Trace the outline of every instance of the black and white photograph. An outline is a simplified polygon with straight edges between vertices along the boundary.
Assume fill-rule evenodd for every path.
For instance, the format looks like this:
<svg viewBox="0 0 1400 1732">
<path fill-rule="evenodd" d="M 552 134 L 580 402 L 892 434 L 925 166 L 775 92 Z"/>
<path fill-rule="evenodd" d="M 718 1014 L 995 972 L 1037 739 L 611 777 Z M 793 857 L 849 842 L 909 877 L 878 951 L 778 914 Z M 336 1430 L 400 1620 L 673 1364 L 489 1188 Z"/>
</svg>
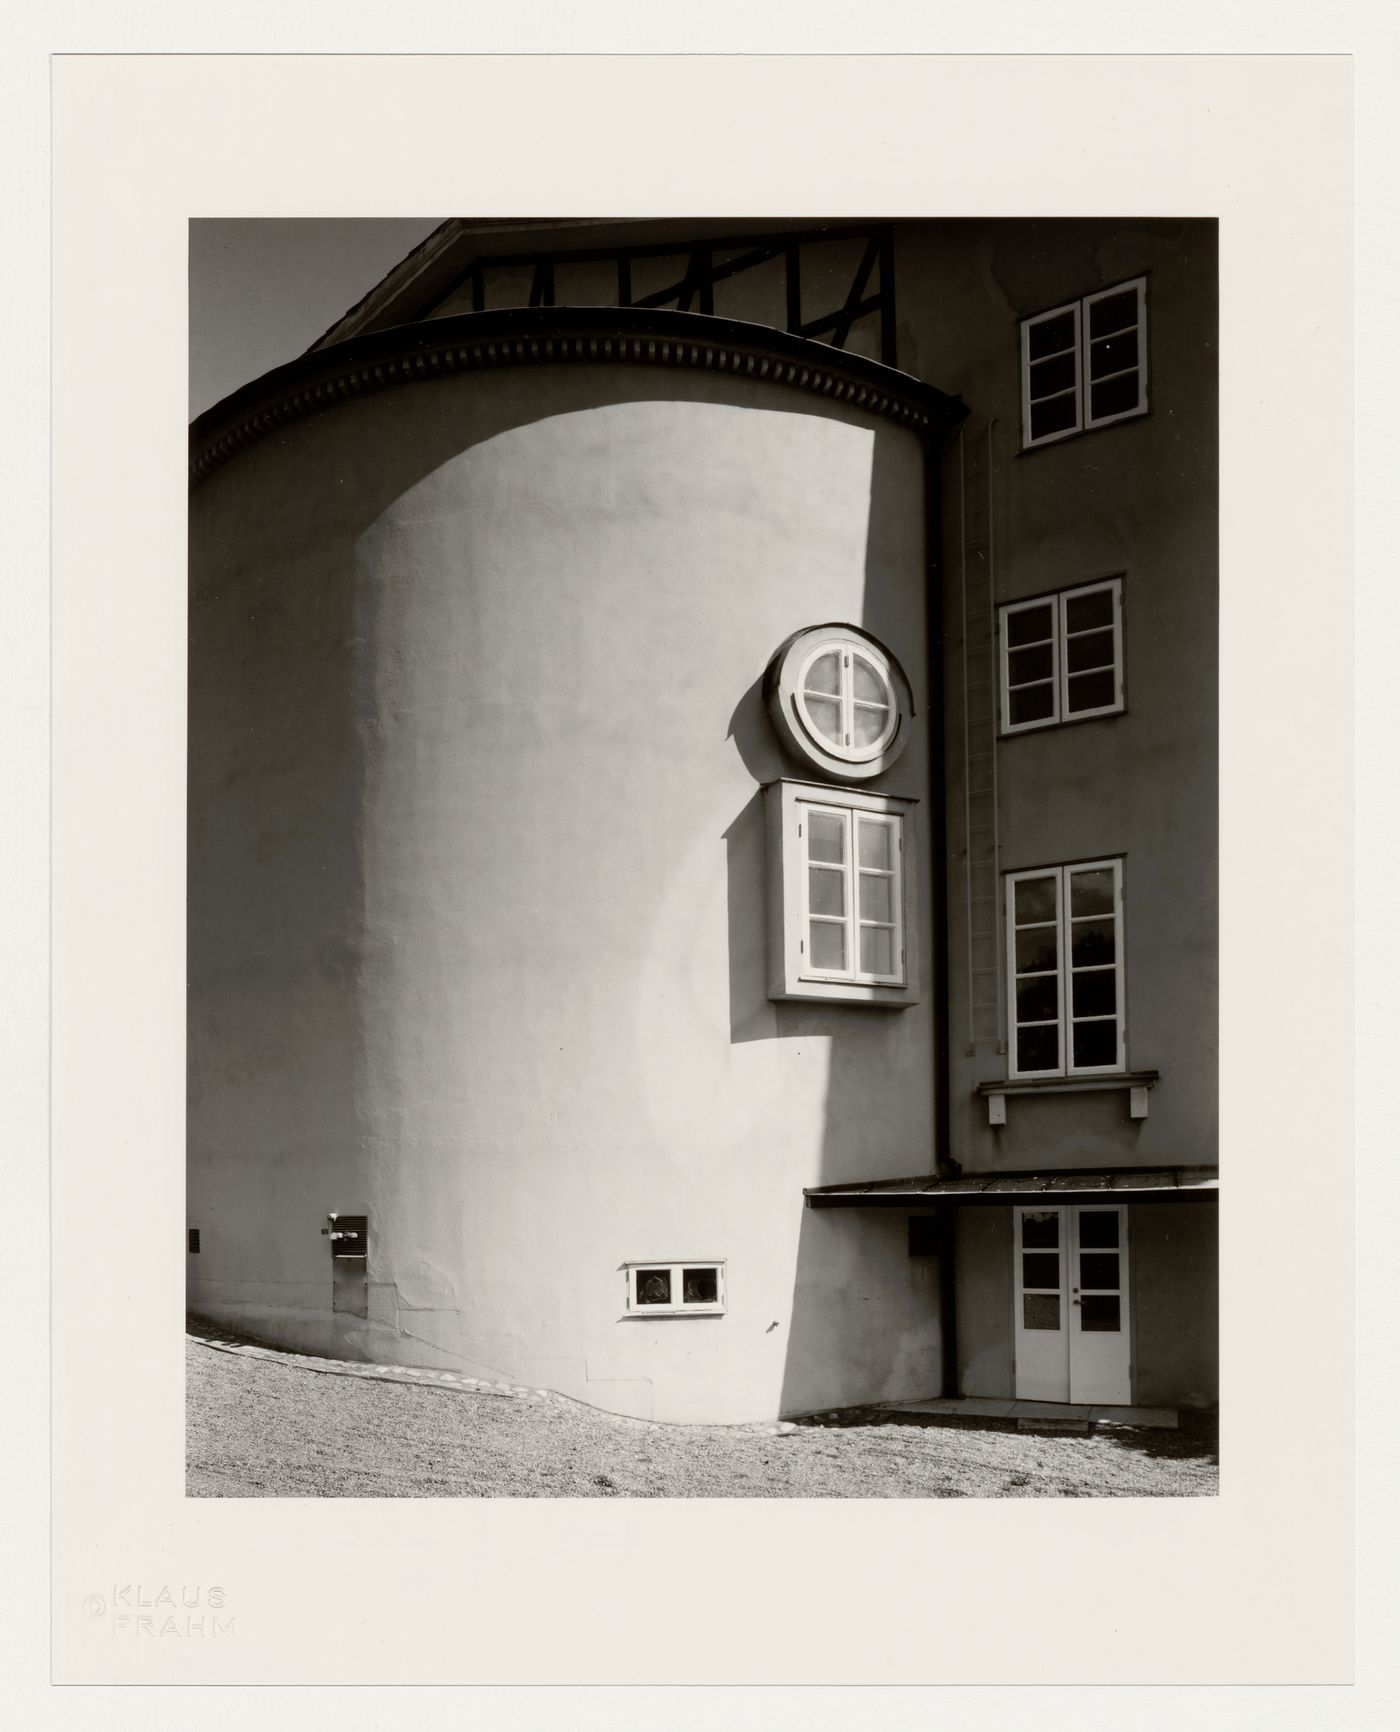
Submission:
<svg viewBox="0 0 1400 1732">
<path fill-rule="evenodd" d="M 37 1597 L 15 1551 L 16 1649 L 92 1714 L 198 1718 L 212 1688 L 272 1726 L 412 1725 L 746 1727 L 1079 1725 L 1106 1705 L 1132 1727 L 1361 1724 L 1366 1617 L 1356 1568 L 1382 1548 L 1360 1464 L 1384 1447 L 1387 1329 L 1360 1255 L 1394 1213 L 1358 1186 L 1354 1080 L 1390 1066 L 1354 1022 L 1354 831 L 1388 809 L 1354 782 L 1353 651 L 1388 669 L 1381 633 L 1354 638 L 1352 492 L 1385 446 L 1352 439 L 1354 345 L 1353 72 L 1343 53 L 1144 52 L 1028 14 L 1036 43 L 957 51 L 921 14 L 921 47 L 852 53 L 816 8 L 748 53 L 647 45 L 655 20 L 589 52 L 429 42 L 400 14 L 335 52 L 301 19 L 276 53 L 224 14 L 203 49 L 56 52 L 50 74 L 53 199 L 13 345 L 14 382 L 51 372 L 52 434 L 15 412 L 12 511 L 36 518 L 34 573 L 51 561 L 51 1061 L 35 1078 L 52 1160 L 13 1191 L 23 1235 L 8 1350 L 47 1361 L 48 1462 L 8 1477 L 16 1531 L 49 1560 Z M 40 738 L 46 690 L 13 689 Z"/>
<path fill-rule="evenodd" d="M 190 224 L 186 1490 L 192 1497 L 1105 1498 L 1214 1496 L 1218 1485 L 1218 460 L 1217 224 L 1211 218 L 195 220 Z"/>
</svg>

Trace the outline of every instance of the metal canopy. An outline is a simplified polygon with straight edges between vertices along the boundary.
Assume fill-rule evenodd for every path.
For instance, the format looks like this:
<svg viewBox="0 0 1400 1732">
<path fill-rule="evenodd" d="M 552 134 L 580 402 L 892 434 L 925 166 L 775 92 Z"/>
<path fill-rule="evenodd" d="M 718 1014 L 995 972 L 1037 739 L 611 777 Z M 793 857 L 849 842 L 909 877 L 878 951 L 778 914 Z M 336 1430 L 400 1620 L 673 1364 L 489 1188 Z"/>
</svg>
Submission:
<svg viewBox="0 0 1400 1732">
<path fill-rule="evenodd" d="M 1034 1172 L 1008 1172 L 959 1176 L 917 1175 L 906 1178 L 805 1188 L 804 1197 L 809 1208 L 915 1208 L 953 1203 L 1005 1205 L 1035 1201 L 1118 1202 L 1156 1203 L 1200 1199 L 1214 1202 L 1218 1195 L 1218 1167 L 1185 1166 L 1149 1169 L 1099 1169 Z"/>
</svg>

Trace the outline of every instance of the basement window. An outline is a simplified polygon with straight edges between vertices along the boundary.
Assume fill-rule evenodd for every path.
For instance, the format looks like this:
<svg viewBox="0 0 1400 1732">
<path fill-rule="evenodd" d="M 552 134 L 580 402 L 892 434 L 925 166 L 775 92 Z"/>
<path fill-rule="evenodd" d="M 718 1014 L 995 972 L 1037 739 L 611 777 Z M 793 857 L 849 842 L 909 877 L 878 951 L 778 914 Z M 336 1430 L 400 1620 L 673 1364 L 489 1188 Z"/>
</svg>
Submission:
<svg viewBox="0 0 1400 1732">
<path fill-rule="evenodd" d="M 651 1262 L 626 1265 L 628 1315 L 637 1316 L 719 1314 L 725 1311 L 724 1261 L 689 1260 L 675 1263 Z"/>
<path fill-rule="evenodd" d="M 1023 448 L 1032 448 L 1147 411 L 1146 326 L 1146 277 L 1138 277 L 1021 321 L 1021 369 Z"/>
</svg>

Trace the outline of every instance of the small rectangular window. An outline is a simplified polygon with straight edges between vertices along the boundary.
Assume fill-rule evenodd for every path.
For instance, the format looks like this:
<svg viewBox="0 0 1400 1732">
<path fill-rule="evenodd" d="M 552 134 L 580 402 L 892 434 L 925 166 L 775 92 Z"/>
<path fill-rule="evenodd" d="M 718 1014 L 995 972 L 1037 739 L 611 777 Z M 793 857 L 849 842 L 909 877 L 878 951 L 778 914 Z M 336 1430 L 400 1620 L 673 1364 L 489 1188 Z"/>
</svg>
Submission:
<svg viewBox="0 0 1400 1732">
<path fill-rule="evenodd" d="M 187 1240 L 189 1254 L 200 1254 L 200 1230 L 196 1228 L 189 1228 Z"/>
<path fill-rule="evenodd" d="M 1065 722 L 1121 712 L 1124 707 L 1122 581 L 1116 577 L 1027 601 L 1007 604 L 999 609 L 1002 732 L 1015 733 Z"/>
<path fill-rule="evenodd" d="M 1144 413 L 1148 409 L 1146 371 L 1146 278 L 1137 278 L 1027 318 L 1021 324 L 1023 445 L 1027 448 L 1053 442 L 1078 432 Z"/>
<path fill-rule="evenodd" d="M 1008 985 L 1012 1030 L 1008 1075 L 1014 1080 L 1123 1070 L 1126 1063 L 1123 985 L 1122 904 L 1122 861 L 1115 859 L 1008 874 L 1006 882 Z"/>
<path fill-rule="evenodd" d="M 625 1265 L 628 1314 L 636 1316 L 710 1313 L 721 1313 L 725 1310 L 724 1265 L 723 1261 L 692 1260 L 683 1262 L 650 1262 Z"/>
</svg>

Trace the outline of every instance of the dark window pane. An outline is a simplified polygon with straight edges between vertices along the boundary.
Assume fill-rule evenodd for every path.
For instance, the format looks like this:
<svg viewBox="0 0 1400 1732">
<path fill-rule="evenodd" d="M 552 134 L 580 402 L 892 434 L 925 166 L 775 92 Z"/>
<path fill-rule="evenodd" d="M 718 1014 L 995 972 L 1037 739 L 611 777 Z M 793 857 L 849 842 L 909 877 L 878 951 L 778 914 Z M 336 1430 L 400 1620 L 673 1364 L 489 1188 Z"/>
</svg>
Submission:
<svg viewBox="0 0 1400 1732">
<path fill-rule="evenodd" d="M 1032 406 L 1030 435 L 1033 441 L 1075 428 L 1077 421 L 1077 393 L 1070 393 Z"/>
<path fill-rule="evenodd" d="M 1071 936 L 1072 963 L 1081 966 L 1108 964 L 1116 960 L 1114 933 L 1114 922 L 1110 919 L 1089 920 L 1074 924 Z"/>
<path fill-rule="evenodd" d="M 1073 309 L 1067 309 L 1061 313 L 1030 325 L 1028 329 L 1029 356 L 1032 361 L 1073 347 L 1075 338 L 1075 323 Z"/>
<path fill-rule="evenodd" d="M 1023 1294 L 1023 1323 L 1026 1330 L 1058 1331 L 1060 1327 L 1060 1300 L 1058 1294 Z"/>
<path fill-rule="evenodd" d="M 1080 1326 L 1082 1332 L 1120 1332 L 1120 1298 L 1116 1295 L 1083 1296 L 1080 1303 Z"/>
<path fill-rule="evenodd" d="M 1077 972 L 1072 975 L 1072 1011 L 1075 1016 L 1112 1016 L 1116 1011 L 1116 972 L 1111 968 L 1100 971 Z"/>
<path fill-rule="evenodd" d="M 844 893 L 845 873 L 840 870 L 821 867 L 809 867 L 809 907 L 811 913 L 838 916 L 844 914 Z"/>
<path fill-rule="evenodd" d="M 711 1304 L 718 1302 L 718 1270 L 703 1268 L 687 1268 L 682 1270 L 683 1299 L 686 1303 Z"/>
<path fill-rule="evenodd" d="M 1138 362 L 1138 339 L 1136 329 L 1104 340 L 1093 342 L 1090 348 L 1090 378 L 1098 380 L 1127 369 L 1136 369 Z"/>
<path fill-rule="evenodd" d="M 1114 661 L 1114 633 L 1110 628 L 1069 638 L 1066 645 L 1067 671 L 1072 674 L 1112 666 Z"/>
<path fill-rule="evenodd" d="M 1117 1025 L 1115 1021 L 1075 1023 L 1073 1031 L 1073 1062 L 1076 1067 L 1112 1066 L 1117 1062 L 1118 1050 Z"/>
<path fill-rule="evenodd" d="M 1091 386 L 1091 412 L 1093 420 L 1099 420 L 1131 411 L 1139 407 L 1139 376 L 1134 372 Z M 1048 407 L 1052 408 L 1061 400 L 1057 399 Z"/>
<path fill-rule="evenodd" d="M 1008 657 L 1009 685 L 1016 686 L 1030 682 L 1048 680 L 1053 677 L 1053 646 L 1048 643 L 1010 651 Z"/>
<path fill-rule="evenodd" d="M 1014 885 L 1015 919 L 1018 925 L 1054 920 L 1056 914 L 1057 888 L 1056 878 L 1047 876 L 1020 880 Z"/>
<path fill-rule="evenodd" d="M 1029 686 L 1012 690 L 1009 696 L 1009 725 L 1022 726 L 1030 722 L 1049 719 L 1054 713 L 1054 684 L 1048 682 L 1042 685 Z"/>
<path fill-rule="evenodd" d="M 1111 625 L 1113 616 L 1113 601 L 1112 592 L 1108 590 L 1098 590 L 1086 595 L 1070 598 L 1065 603 L 1066 629 L 1070 632 L 1085 631 L 1098 626 Z"/>
<path fill-rule="evenodd" d="M 1117 1251 L 1084 1253 L 1080 1258 L 1080 1283 L 1083 1288 L 1117 1290 L 1119 1286 L 1119 1259 Z"/>
<path fill-rule="evenodd" d="M 1019 1023 L 1052 1021 L 1058 1016 L 1058 977 L 1055 973 L 1018 979 L 1016 985 L 1016 1016 Z"/>
<path fill-rule="evenodd" d="M 894 973 L 893 944 L 893 932 L 890 928 L 874 927 L 861 927 L 859 942 L 860 968 L 863 973 L 890 977 Z"/>
<path fill-rule="evenodd" d="M 1073 351 L 1030 365 L 1030 395 L 1033 400 L 1073 388 L 1077 378 L 1077 359 Z"/>
<path fill-rule="evenodd" d="M 859 878 L 859 912 L 862 919 L 889 924 L 893 923 L 893 879 L 863 872 Z"/>
<path fill-rule="evenodd" d="M 648 1270 L 638 1272 L 636 1279 L 639 1305 L 671 1304 L 671 1275 L 669 1270 Z"/>
<path fill-rule="evenodd" d="M 1059 1064 L 1059 1042 L 1058 1029 L 1052 1025 L 1019 1029 L 1016 1034 L 1017 1068 L 1021 1073 L 1027 1073 L 1058 1070 Z"/>
<path fill-rule="evenodd" d="M 1050 640 L 1053 635 L 1053 612 L 1051 603 L 1025 608 L 1008 614 L 1005 621 L 1008 645 L 1013 647 Z"/>
<path fill-rule="evenodd" d="M 816 659 L 808 670 L 804 684 L 806 690 L 813 693 L 838 694 L 840 689 L 839 660 L 837 653 L 833 651 L 822 654 Z"/>
<path fill-rule="evenodd" d="M 1016 970 L 1025 973 L 1054 969 L 1057 959 L 1057 934 L 1054 926 L 1043 928 L 1035 928 L 1016 932 Z"/>
<path fill-rule="evenodd" d="M 1080 1247 L 1099 1249 L 1117 1248 L 1119 1241 L 1119 1218 L 1116 1210 L 1086 1210 L 1080 1212 L 1078 1222 Z"/>
<path fill-rule="evenodd" d="M 1077 675 L 1070 678 L 1067 684 L 1067 714 L 1074 715 L 1088 711 L 1108 708 L 1117 702 L 1116 676 L 1113 669 L 1109 668 L 1099 672 Z"/>
<path fill-rule="evenodd" d="M 844 925 L 812 921 L 809 925 L 811 958 L 814 967 L 826 970 L 840 970 L 846 967 Z"/>
<path fill-rule="evenodd" d="M 1113 908 L 1114 872 L 1111 867 L 1070 872 L 1070 912 L 1073 917 L 1098 914 L 1112 914 Z"/>
<path fill-rule="evenodd" d="M 845 824 L 841 818 L 829 813 L 809 812 L 807 820 L 808 825 L 809 859 L 815 861 L 843 863 L 845 856 Z"/>
<path fill-rule="evenodd" d="M 1117 294 L 1108 296 L 1092 303 L 1089 309 L 1089 330 L 1091 338 L 1130 326 L 1137 326 L 1137 289 L 1129 289 Z"/>
<path fill-rule="evenodd" d="M 1023 1247 L 1029 1249 L 1057 1248 L 1059 1241 L 1059 1210 L 1027 1210 L 1022 1213 L 1021 1222 Z"/>
<path fill-rule="evenodd" d="M 1029 1251 L 1022 1254 L 1022 1284 L 1024 1288 L 1058 1290 L 1060 1285 L 1060 1260 L 1057 1252 Z"/>
</svg>

